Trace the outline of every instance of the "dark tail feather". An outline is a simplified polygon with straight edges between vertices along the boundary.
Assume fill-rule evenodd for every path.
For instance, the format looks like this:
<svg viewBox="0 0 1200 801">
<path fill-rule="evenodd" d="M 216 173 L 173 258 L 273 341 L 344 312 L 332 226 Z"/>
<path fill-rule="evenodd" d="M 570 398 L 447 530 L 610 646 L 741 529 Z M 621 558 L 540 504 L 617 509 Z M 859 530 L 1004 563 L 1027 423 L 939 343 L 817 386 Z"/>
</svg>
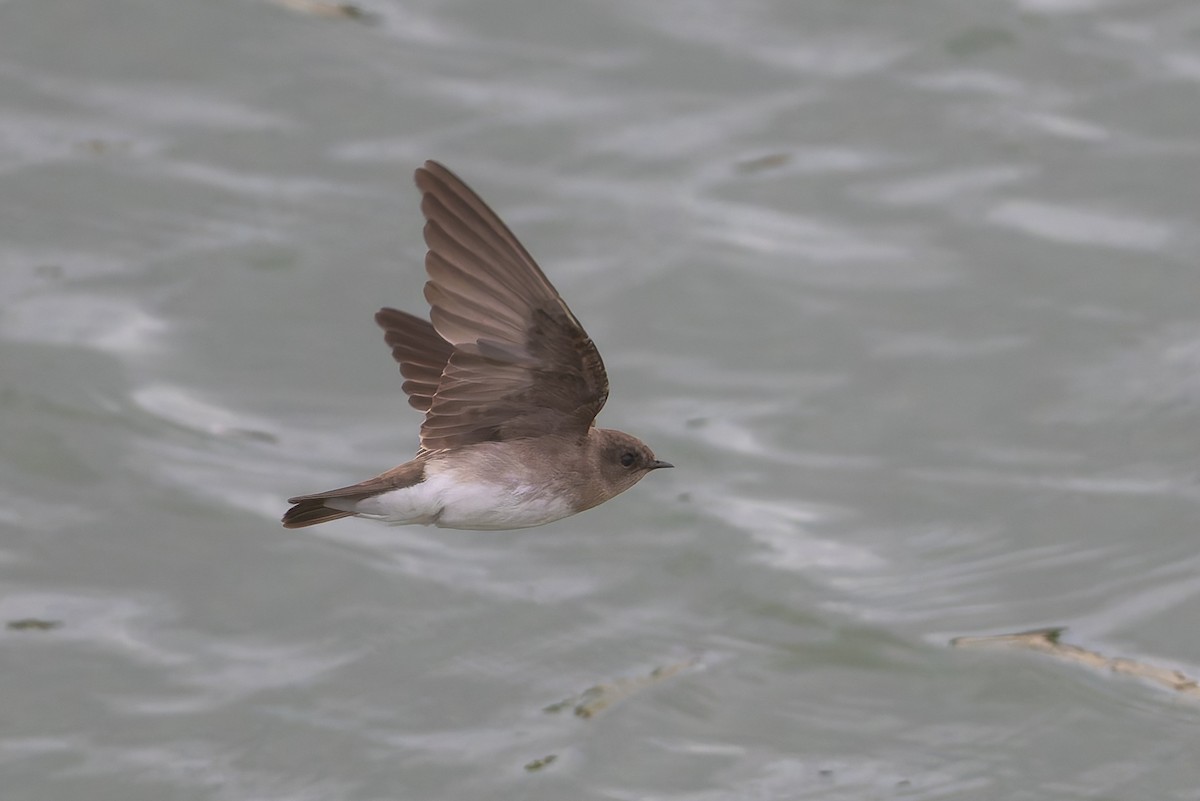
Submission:
<svg viewBox="0 0 1200 801">
<path fill-rule="evenodd" d="M 299 502 L 286 512 L 282 519 L 283 526 L 287 528 L 301 528 L 353 515 L 354 513 L 332 509 L 324 506 L 322 499 L 310 499 Z"/>
</svg>

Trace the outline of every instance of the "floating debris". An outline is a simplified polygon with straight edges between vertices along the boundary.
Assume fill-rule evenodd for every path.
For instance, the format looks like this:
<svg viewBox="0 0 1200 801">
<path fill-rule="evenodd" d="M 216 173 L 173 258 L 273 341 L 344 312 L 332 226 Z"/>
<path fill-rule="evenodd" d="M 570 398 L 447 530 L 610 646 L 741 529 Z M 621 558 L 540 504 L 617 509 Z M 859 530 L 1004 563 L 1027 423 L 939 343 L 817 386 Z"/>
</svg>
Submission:
<svg viewBox="0 0 1200 801">
<path fill-rule="evenodd" d="M 524 766 L 524 769 L 529 772 L 536 772 L 548 766 L 557 760 L 557 754 L 551 754 L 531 761 Z"/>
<path fill-rule="evenodd" d="M 785 153 L 776 153 L 740 161 L 735 165 L 739 171 L 745 173 L 754 173 L 777 168 L 786 165 L 790 160 L 790 156 Z"/>
<path fill-rule="evenodd" d="M 25 618 L 23 619 L 11 620 L 7 622 L 7 628 L 11 630 L 20 631 L 49 631 L 60 627 L 63 625 L 62 621 L 31 618 Z"/>
<path fill-rule="evenodd" d="M 278 5 L 299 12 L 321 17 L 354 19 L 367 22 L 373 21 L 374 16 L 358 6 L 348 3 L 326 2 L 322 0 L 270 0 Z"/>
<path fill-rule="evenodd" d="M 1120 657 L 1107 657 L 1100 653 L 1067 643 L 1061 642 L 1060 638 L 1066 627 L 1054 627 L 1001 635 L 956 637 L 949 642 L 953 647 L 1015 647 L 1047 654 L 1061 660 L 1099 670 L 1107 670 L 1115 674 L 1132 676 L 1200 701 L 1200 682 L 1180 671 L 1148 664 L 1137 660 Z"/>
<path fill-rule="evenodd" d="M 250 428 L 231 427 L 220 424 L 214 424 L 211 429 L 212 433 L 217 436 L 230 438 L 241 439 L 270 444 L 278 443 L 278 437 L 272 433 L 266 431 Z"/>
<path fill-rule="evenodd" d="M 75 147 L 78 151 L 96 155 L 108 155 L 116 153 L 126 153 L 131 149 L 132 143 L 124 140 L 110 140 L 99 138 L 90 138 L 75 143 Z"/>
<path fill-rule="evenodd" d="M 653 669 L 648 676 L 619 679 L 603 684 L 596 685 L 575 696 L 545 707 L 544 712 L 555 713 L 571 707 L 575 715 L 584 719 L 589 719 L 613 704 L 639 691 L 659 682 L 677 675 L 699 663 L 698 657 Z"/>
</svg>

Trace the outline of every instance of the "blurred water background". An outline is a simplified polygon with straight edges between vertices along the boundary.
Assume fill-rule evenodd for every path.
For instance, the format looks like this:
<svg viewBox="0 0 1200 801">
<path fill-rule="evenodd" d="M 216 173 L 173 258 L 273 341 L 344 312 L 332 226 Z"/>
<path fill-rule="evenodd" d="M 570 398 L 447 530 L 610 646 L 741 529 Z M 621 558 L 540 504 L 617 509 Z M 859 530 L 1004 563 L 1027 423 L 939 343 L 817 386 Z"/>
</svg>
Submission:
<svg viewBox="0 0 1200 801">
<path fill-rule="evenodd" d="M 1064 640 L 1110 655 L 1200 674 L 1200 308 L 1200 4 L 1157 0 L 719 2 L 364 0 L 361 18 L 324 16 L 259 0 L 2 0 L 0 29 L 0 622 L 0 791 L 5 801 L 500 799 L 1200 799 L 1200 704 L 1155 685 L 1021 651 L 950 648 L 950 638 L 1067 625 Z M 600 423 L 637 433 L 679 469 L 653 475 L 614 503 L 546 527 L 518 532 L 456 532 L 347 520 L 299 532 L 278 526 L 287 496 L 360 480 L 409 457 L 418 425 L 371 314 L 383 304 L 422 312 L 421 221 L 410 171 L 428 157 L 454 168 L 515 228 L 602 349 L 614 388 Z"/>
</svg>

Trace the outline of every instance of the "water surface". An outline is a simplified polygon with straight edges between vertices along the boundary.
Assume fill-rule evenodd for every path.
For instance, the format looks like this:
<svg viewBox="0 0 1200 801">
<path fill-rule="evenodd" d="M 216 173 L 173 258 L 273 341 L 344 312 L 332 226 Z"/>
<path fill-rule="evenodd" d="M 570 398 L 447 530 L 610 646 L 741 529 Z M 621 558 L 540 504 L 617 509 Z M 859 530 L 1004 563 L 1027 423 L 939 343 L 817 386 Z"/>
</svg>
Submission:
<svg viewBox="0 0 1200 801">
<path fill-rule="evenodd" d="M 1196 705 L 1157 687 L 1028 653 L 949 648 L 951 637 L 1067 625 L 1066 640 L 1100 652 L 1199 674 L 1196 431 L 1200 429 L 1199 10 L 1188 4 L 1035 0 L 1001 3 L 365 3 L 368 19 L 322 18 L 265 2 L 6 1 L 0 13 L 0 621 L 26 624 L 0 631 L 0 767 L 5 799 L 540 799 L 1197 798 Z M 602 349 L 614 389 L 600 423 L 637 433 L 679 469 L 654 475 L 612 504 L 543 528 L 517 532 L 457 532 L 343 521 L 297 533 L 277 525 L 288 496 L 362 479 L 409 456 L 418 423 L 371 315 L 381 304 L 422 311 L 421 222 L 410 170 L 433 157 L 464 175 L 519 233 Z M 572 711 L 601 698 L 590 718 Z"/>
</svg>

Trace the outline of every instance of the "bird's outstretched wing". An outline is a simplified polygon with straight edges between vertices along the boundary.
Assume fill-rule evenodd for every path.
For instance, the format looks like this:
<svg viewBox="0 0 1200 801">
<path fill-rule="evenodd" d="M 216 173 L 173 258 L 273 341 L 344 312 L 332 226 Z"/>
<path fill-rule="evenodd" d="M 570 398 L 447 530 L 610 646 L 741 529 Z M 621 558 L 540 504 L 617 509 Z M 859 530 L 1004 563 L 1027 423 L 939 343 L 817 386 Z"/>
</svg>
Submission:
<svg viewBox="0 0 1200 801">
<path fill-rule="evenodd" d="M 429 161 L 414 174 L 426 220 L 424 235 L 427 244 L 425 296 L 431 306 L 431 326 L 418 318 L 387 308 L 376 315 L 405 377 L 411 405 L 427 412 L 421 431 L 422 451 L 435 451 L 474 443 L 552 434 L 583 435 L 607 400 L 608 381 L 601 357 L 590 338 L 526 250 L 495 213 L 463 181 L 438 162 Z"/>
</svg>

